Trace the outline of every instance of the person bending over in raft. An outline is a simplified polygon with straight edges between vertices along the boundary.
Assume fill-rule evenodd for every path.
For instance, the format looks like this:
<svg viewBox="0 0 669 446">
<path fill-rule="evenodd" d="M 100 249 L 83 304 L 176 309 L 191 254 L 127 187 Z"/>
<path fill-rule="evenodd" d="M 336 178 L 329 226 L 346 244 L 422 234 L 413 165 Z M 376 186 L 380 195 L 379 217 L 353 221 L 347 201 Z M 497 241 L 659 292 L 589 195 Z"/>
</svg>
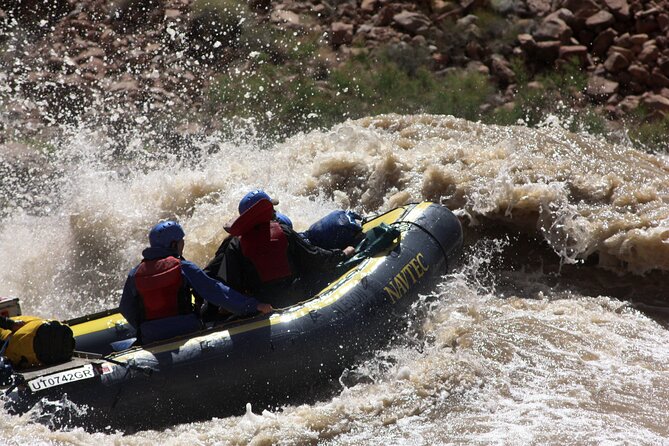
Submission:
<svg viewBox="0 0 669 446">
<path fill-rule="evenodd" d="M 277 305 L 286 305 L 294 303 L 300 296 L 311 291 L 304 282 L 298 285 L 296 279 L 304 279 L 313 274 L 332 272 L 338 263 L 353 255 L 356 250 L 349 245 L 343 249 L 324 249 L 311 244 L 291 228 L 280 214 L 275 213 L 274 206 L 277 201 L 270 198 L 264 191 L 256 190 L 244 197 L 239 206 L 240 216 L 225 228 L 230 236 L 223 241 L 213 258 L 204 270 L 208 275 L 248 294 Z M 206 304 L 202 315 L 208 319 L 214 317 L 217 310 Z"/>
<path fill-rule="evenodd" d="M 311 244 L 326 249 L 344 249 L 349 246 L 354 246 L 363 238 L 361 221 L 363 217 L 353 211 L 347 210 L 335 210 L 313 224 L 306 231 L 297 233 Z M 279 204 L 279 201 L 269 196 L 266 192 L 261 189 L 257 189 L 251 191 L 244 196 L 240 202 L 238 208 L 240 216 L 246 210 L 261 199 L 267 199 L 275 206 Z M 275 210 L 274 216 L 274 220 L 293 228 L 292 220 L 287 216 Z"/>
<path fill-rule="evenodd" d="M 181 226 L 173 221 L 165 221 L 158 224 L 151 229 L 149 236 L 150 247 L 143 251 L 143 261 L 129 272 L 120 303 L 120 312 L 137 331 L 140 342 L 147 343 L 180 335 L 199 330 L 201 323 L 192 302 L 191 292 L 208 301 L 238 315 L 250 315 L 258 312 L 266 314 L 274 310 L 271 305 L 259 302 L 254 298 L 246 297 L 223 283 L 212 279 L 193 263 L 182 258 L 185 234 Z"/>
</svg>

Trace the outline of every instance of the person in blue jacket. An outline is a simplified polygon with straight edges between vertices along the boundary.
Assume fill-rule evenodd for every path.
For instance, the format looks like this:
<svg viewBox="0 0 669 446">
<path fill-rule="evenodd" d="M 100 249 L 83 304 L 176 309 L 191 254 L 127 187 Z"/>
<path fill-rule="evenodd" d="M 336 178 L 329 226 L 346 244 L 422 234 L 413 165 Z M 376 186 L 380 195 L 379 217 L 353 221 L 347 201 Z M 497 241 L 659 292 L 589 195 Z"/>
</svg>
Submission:
<svg viewBox="0 0 669 446">
<path fill-rule="evenodd" d="M 306 231 L 297 233 L 312 245 L 326 249 L 344 249 L 349 246 L 355 246 L 362 238 L 362 216 L 351 210 L 335 210 L 311 225 Z M 264 199 L 269 201 L 275 206 L 280 203 L 277 199 L 270 197 L 263 189 L 256 189 L 247 193 L 239 202 L 238 209 L 240 215 L 246 211 L 259 201 Z M 274 211 L 274 220 L 293 229 L 293 223 L 287 215 Z"/>
<path fill-rule="evenodd" d="M 248 193 L 239 203 L 240 216 L 226 226 L 229 235 L 220 245 L 213 258 L 204 269 L 209 276 L 245 293 L 264 300 L 278 307 L 288 306 L 313 293 L 336 271 L 337 265 L 351 257 L 355 252 L 355 248 L 345 245 L 340 248 L 325 249 L 310 243 L 301 235 L 292 229 L 288 218 L 276 212 L 274 205 L 279 203 L 263 191 L 258 189 Z M 221 314 L 226 315 L 211 305 L 205 304 L 202 313 L 204 319 L 216 319 Z"/>
<path fill-rule="evenodd" d="M 143 251 L 143 261 L 128 273 L 119 307 L 122 315 L 137 330 L 139 342 L 146 343 L 169 338 L 195 331 L 201 328 L 201 322 L 194 307 L 192 293 L 236 315 L 251 315 L 258 312 L 266 314 L 274 310 L 271 305 L 260 302 L 254 298 L 245 296 L 221 282 L 208 277 L 198 266 L 182 257 L 184 246 L 184 232 L 181 225 L 173 221 L 164 221 L 153 227 L 149 234 L 150 246 Z"/>
</svg>

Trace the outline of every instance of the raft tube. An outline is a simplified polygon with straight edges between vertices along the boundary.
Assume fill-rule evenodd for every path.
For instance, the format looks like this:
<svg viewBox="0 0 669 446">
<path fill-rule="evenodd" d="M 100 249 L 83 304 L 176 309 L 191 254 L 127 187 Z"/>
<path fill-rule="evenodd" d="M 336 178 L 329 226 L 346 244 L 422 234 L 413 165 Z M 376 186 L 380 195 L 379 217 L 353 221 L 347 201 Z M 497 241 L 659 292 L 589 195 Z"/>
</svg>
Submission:
<svg viewBox="0 0 669 446">
<path fill-rule="evenodd" d="M 190 335 L 109 354 L 108 340 L 127 338 L 131 333 L 122 317 L 113 313 L 102 313 L 82 319 L 72 325 L 77 337 L 77 348 L 87 345 L 92 350 L 104 351 L 105 356 L 83 355 L 65 364 L 24 373 L 17 377 L 20 384 L 9 393 L 8 409 L 15 413 L 24 413 L 39 402 L 41 406 L 41 418 L 56 427 L 81 426 L 90 431 L 110 429 L 131 430 L 157 428 L 178 423 L 242 414 L 247 402 L 260 409 L 298 402 L 316 386 L 337 377 L 361 355 L 386 346 L 410 315 L 412 305 L 422 293 L 428 292 L 456 261 L 462 246 L 463 235 L 459 220 L 447 208 L 433 203 L 425 202 L 399 207 L 366 223 L 364 231 L 385 222 L 402 231 L 393 246 L 351 268 L 312 298 L 270 315 L 259 316 L 213 327 Z"/>
</svg>

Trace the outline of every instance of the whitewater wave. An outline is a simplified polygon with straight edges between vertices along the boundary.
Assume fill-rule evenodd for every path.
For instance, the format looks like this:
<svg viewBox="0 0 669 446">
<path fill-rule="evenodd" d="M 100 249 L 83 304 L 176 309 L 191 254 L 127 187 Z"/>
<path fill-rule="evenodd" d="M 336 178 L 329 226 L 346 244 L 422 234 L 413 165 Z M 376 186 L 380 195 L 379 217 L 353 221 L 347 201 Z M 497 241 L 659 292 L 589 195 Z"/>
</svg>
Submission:
<svg viewBox="0 0 669 446">
<path fill-rule="evenodd" d="M 635 310 L 635 299 L 662 303 L 669 262 L 669 163 L 666 157 L 650 155 L 557 128 L 495 127 L 448 117 L 386 115 L 345 122 L 331 129 L 300 134 L 272 147 L 251 137 L 234 139 L 205 134 L 168 152 L 139 135 L 121 144 L 100 133 L 81 128 L 53 144 L 54 150 L 29 157 L 3 156 L 3 205 L 0 232 L 0 294 L 20 296 L 24 312 L 62 319 L 116 306 L 127 270 L 138 262 L 150 227 L 160 219 L 177 218 L 186 229 L 186 257 L 203 266 L 226 234 L 222 226 L 237 214 L 237 201 L 251 188 L 262 187 L 281 201 L 277 209 L 291 217 L 298 231 L 333 209 L 350 208 L 369 215 L 412 201 L 433 200 L 454 209 L 464 222 L 468 247 L 463 266 L 416 306 L 416 316 L 399 342 L 359 363 L 341 392 L 323 401 L 260 414 L 251 407 L 246 415 L 121 436 L 117 433 L 60 432 L 2 413 L 0 436 L 6 444 L 118 444 L 316 444 L 351 445 L 371 442 L 393 444 L 477 443 L 492 444 L 582 444 L 619 443 L 662 444 L 667 435 L 669 354 L 665 315 L 655 318 Z"/>
</svg>

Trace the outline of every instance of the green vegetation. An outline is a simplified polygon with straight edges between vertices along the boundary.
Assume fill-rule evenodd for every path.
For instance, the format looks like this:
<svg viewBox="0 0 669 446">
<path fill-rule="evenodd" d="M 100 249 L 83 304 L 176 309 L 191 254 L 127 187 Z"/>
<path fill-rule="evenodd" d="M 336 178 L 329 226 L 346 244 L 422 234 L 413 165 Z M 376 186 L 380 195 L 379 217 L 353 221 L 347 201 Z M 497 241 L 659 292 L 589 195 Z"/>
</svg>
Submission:
<svg viewBox="0 0 669 446">
<path fill-rule="evenodd" d="M 568 130 L 608 136 L 612 127 L 605 117 L 602 107 L 592 102 L 585 94 L 588 77 L 576 61 L 562 65 L 559 69 L 534 73 L 529 71 L 521 58 L 511 58 L 511 66 L 516 78 L 512 101 L 498 107 L 500 93 L 487 75 L 471 70 L 456 68 L 435 72 L 429 50 L 419 45 L 397 44 L 372 52 L 364 48 L 354 48 L 352 58 L 333 69 L 327 69 L 328 63 L 319 55 L 323 46 L 322 37 L 271 28 L 248 27 L 241 30 L 239 49 L 248 55 L 244 64 L 231 68 L 213 84 L 208 95 L 207 113 L 228 120 L 249 119 L 258 131 L 275 139 L 282 139 L 297 132 L 330 127 L 345 120 L 387 113 L 411 114 L 418 113 L 442 114 L 490 124 L 539 126 L 550 116 L 555 116 Z M 669 126 L 669 120 L 649 122 L 645 112 L 630 118 L 630 139 L 637 147 L 651 151 L 665 151 Z M 479 26 L 487 33 L 505 37 L 504 19 L 489 12 L 479 17 Z"/>
<path fill-rule="evenodd" d="M 603 118 L 600 124 L 593 118 L 594 110 L 584 100 L 583 94 L 587 86 L 587 76 L 575 63 L 565 64 L 561 69 L 532 76 L 527 70 L 521 59 L 512 59 L 511 64 L 518 82 L 513 106 L 496 110 L 488 121 L 498 124 L 511 125 L 522 121 L 525 125 L 534 126 L 539 124 L 550 114 L 558 117 L 564 122 L 571 122 L 570 131 L 603 131 Z M 574 114 L 576 110 L 581 110 L 583 117 L 588 116 L 588 125 L 584 128 L 579 127 L 584 121 Z"/>
<path fill-rule="evenodd" d="M 516 21 L 510 20 L 496 12 L 490 10 L 480 9 L 474 13 L 478 17 L 477 26 L 481 34 L 481 42 L 483 42 L 495 53 L 503 52 L 503 47 L 513 45 L 516 41 L 518 34 L 527 31 Z"/>
<path fill-rule="evenodd" d="M 216 17 L 219 22 L 235 24 L 242 18 L 248 18 L 249 14 L 248 8 L 245 2 L 241 0 L 195 0 L 192 5 L 191 8 L 195 17 L 207 15 L 211 18 Z"/>
<path fill-rule="evenodd" d="M 226 118 L 240 117 L 252 119 L 260 130 L 279 138 L 298 131 L 331 126 L 348 118 L 356 119 L 361 117 L 386 113 L 421 113 L 448 114 L 472 120 L 480 119 L 480 107 L 487 101 L 494 90 L 484 74 L 456 71 L 443 76 L 433 73 L 422 63 L 411 62 L 406 56 L 406 52 L 391 49 L 377 58 L 361 55 L 352 59 L 339 68 L 332 70 L 324 80 L 320 81 L 299 68 L 288 65 L 272 65 L 259 56 L 260 61 L 252 71 L 242 72 L 221 77 L 210 92 L 210 111 Z"/>
<path fill-rule="evenodd" d="M 551 113 L 571 123 L 570 130 L 602 133 L 605 129 L 605 121 L 590 107 L 580 105 L 588 78 L 574 65 L 567 65 L 560 71 L 535 76 L 535 83 L 530 83 L 531 76 L 519 61 L 512 61 L 519 82 L 513 106 L 494 109 L 486 106 L 496 91 L 487 76 L 477 72 L 458 69 L 440 75 L 430 70 L 428 53 L 408 47 L 394 46 L 381 51 L 377 57 L 362 53 L 331 72 L 321 81 L 300 67 L 288 64 L 274 65 L 267 52 L 259 53 L 257 63 L 253 70 L 235 73 L 220 78 L 210 93 L 210 110 L 225 118 L 251 118 L 260 130 L 279 138 L 292 133 L 320 127 L 328 127 L 343 120 L 386 113 L 425 113 L 451 115 L 473 121 L 480 120 L 492 124 L 511 125 L 521 122 L 530 126 L 538 125 Z M 295 59 L 306 60 L 313 56 L 313 51 Z M 574 110 L 580 110 L 574 117 Z"/>
<path fill-rule="evenodd" d="M 193 19 L 190 32 L 193 38 L 212 44 L 219 42 L 226 46 L 233 46 L 237 44 L 239 37 L 244 30 L 251 14 L 245 2 L 240 0 L 195 0 L 191 7 L 193 12 Z M 209 46 L 205 46 L 206 50 L 210 50 Z"/>
<path fill-rule="evenodd" d="M 647 121 L 645 111 L 642 110 L 641 119 L 637 116 L 626 122 L 629 138 L 636 147 L 649 152 L 658 152 L 669 153 L 669 116 L 659 120 L 653 120 Z"/>
</svg>

